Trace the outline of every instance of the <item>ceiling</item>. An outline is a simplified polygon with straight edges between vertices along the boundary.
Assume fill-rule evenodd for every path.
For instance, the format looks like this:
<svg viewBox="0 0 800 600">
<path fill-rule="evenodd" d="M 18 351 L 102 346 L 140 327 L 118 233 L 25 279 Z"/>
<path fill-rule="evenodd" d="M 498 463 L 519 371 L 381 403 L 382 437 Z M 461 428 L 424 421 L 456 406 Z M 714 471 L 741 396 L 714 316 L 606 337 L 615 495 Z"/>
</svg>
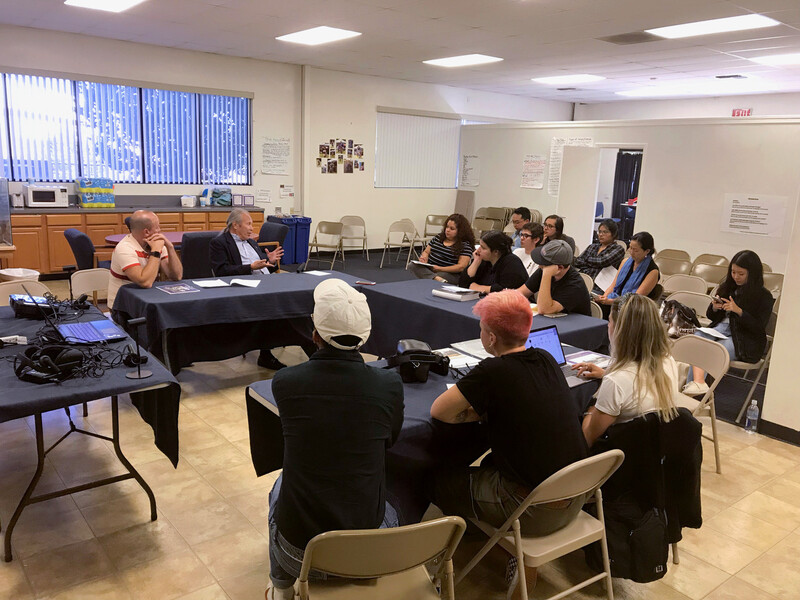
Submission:
<svg viewBox="0 0 800 600">
<path fill-rule="evenodd" d="M 59 0 L 0 0 L 0 23 L 90 35 L 149 44 L 288 63 L 303 64 L 333 70 L 562 101 L 594 103 L 628 99 L 614 93 L 649 86 L 675 84 L 701 86 L 720 75 L 746 74 L 745 84 L 756 84 L 772 92 L 800 91 L 800 67 L 768 67 L 749 61 L 748 57 L 800 52 L 800 0 L 240 0 L 150 0 L 119 14 L 66 6 Z M 598 39 L 668 25 L 747 14 L 757 12 L 782 22 L 780 26 L 757 30 L 620 46 Z M 358 37 L 314 48 L 274 40 L 277 36 L 321 25 L 326 25 L 363 32 Z M 422 64 L 423 60 L 477 52 L 504 58 L 502 62 L 480 66 L 449 69 Z M 608 78 L 602 82 L 572 86 L 578 89 L 564 90 L 532 82 L 530 78 L 575 73 L 597 74 Z M 743 80 L 725 80 L 740 86 Z"/>
</svg>

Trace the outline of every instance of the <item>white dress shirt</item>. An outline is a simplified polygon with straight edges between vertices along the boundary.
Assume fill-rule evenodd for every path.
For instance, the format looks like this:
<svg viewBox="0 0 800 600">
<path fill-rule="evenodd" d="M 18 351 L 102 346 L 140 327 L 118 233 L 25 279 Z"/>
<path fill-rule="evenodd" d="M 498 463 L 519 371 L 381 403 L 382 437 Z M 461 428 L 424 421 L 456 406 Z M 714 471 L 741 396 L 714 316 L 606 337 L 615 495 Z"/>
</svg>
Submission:
<svg viewBox="0 0 800 600">
<path fill-rule="evenodd" d="M 242 239 L 237 234 L 231 234 L 235 242 L 239 251 L 243 265 L 250 265 L 261 258 L 253 247 L 247 241 Z M 267 267 L 253 270 L 253 273 L 269 274 L 270 273 Z"/>
</svg>

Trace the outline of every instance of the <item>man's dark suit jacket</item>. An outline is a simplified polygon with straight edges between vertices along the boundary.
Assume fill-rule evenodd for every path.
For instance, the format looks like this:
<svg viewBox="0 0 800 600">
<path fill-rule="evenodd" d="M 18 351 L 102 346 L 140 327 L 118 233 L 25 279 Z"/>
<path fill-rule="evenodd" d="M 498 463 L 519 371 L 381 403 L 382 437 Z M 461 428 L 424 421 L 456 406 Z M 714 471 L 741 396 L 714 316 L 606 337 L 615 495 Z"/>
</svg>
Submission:
<svg viewBox="0 0 800 600">
<path fill-rule="evenodd" d="M 251 274 L 250 265 L 243 265 L 239 251 L 231 233 L 227 231 L 223 231 L 209 242 L 209 253 L 211 266 L 215 276 L 219 277 Z M 251 238 L 246 241 L 254 248 L 260 258 L 267 258 L 258 246 Z M 275 271 L 274 267 L 269 267 L 270 271 Z"/>
</svg>

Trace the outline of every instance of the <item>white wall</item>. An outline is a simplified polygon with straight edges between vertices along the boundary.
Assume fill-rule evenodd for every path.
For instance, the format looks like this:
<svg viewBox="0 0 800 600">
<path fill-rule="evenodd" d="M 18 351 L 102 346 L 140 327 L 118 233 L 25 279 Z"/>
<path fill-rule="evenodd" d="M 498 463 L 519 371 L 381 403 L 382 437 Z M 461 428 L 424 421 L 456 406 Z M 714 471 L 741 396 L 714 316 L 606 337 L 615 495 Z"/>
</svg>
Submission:
<svg viewBox="0 0 800 600">
<path fill-rule="evenodd" d="M 800 114 L 800 94 L 795 93 L 757 95 L 659 100 L 630 100 L 606 103 L 575 105 L 575 120 L 662 119 L 712 117 L 731 117 L 733 108 L 752 108 L 752 117 L 783 116 L 796 116 Z"/>
<path fill-rule="evenodd" d="M 602 148 L 600 158 L 600 175 L 596 198 L 596 202 L 603 202 L 603 217 L 610 217 L 612 213 L 612 205 L 618 149 L 616 148 Z"/>
</svg>

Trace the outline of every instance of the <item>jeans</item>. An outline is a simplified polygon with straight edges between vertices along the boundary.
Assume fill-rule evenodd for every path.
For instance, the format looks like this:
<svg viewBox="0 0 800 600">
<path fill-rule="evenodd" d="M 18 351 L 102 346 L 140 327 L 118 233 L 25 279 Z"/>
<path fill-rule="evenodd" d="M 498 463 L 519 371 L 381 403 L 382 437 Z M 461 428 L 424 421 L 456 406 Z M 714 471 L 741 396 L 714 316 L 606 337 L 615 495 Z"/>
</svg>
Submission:
<svg viewBox="0 0 800 600">
<path fill-rule="evenodd" d="M 283 538 L 278 529 L 274 518 L 276 506 L 280 491 L 282 476 L 279 476 L 274 485 L 269 495 L 269 543 L 270 577 L 273 586 L 280 589 L 286 589 L 292 587 L 300 572 L 303 560 L 304 550 L 296 547 Z M 386 528 L 397 527 L 399 522 L 396 510 L 386 501 L 384 519 L 379 528 Z M 319 581 L 327 579 L 328 575 L 320 571 L 312 570 L 309 574 L 309 581 Z"/>
<path fill-rule="evenodd" d="M 438 276 L 439 277 L 446 280 L 449 284 L 457 285 L 459 280 L 459 273 L 439 272 L 437 273 L 426 267 L 414 264 L 410 264 L 409 269 L 417 278 L 424 279 L 433 279 Z"/>
<path fill-rule="evenodd" d="M 694 335 L 719 343 L 726 349 L 731 359 L 735 359 L 736 355 L 731 333 L 730 323 L 727 317 L 725 319 L 712 328 L 723 335 L 728 336 L 723 339 L 718 338 L 700 331 L 696 331 Z M 689 369 L 687 380 L 687 382 L 693 381 L 693 370 Z"/>
</svg>

